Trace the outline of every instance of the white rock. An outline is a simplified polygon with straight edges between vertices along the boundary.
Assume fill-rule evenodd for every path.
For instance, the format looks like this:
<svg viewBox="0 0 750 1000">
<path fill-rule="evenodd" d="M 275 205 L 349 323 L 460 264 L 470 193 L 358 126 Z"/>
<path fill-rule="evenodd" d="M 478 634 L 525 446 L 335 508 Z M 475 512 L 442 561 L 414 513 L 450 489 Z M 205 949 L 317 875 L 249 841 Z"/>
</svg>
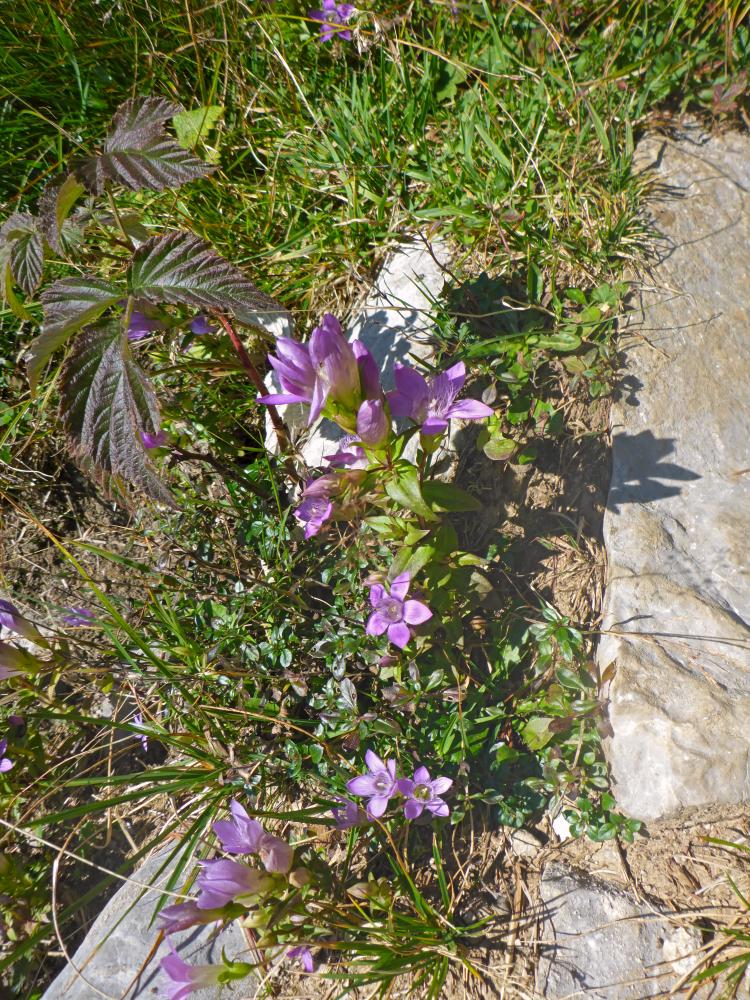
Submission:
<svg viewBox="0 0 750 1000">
<path fill-rule="evenodd" d="M 642 289 L 630 327 L 624 391 L 612 410 L 613 474 L 604 529 L 609 568 L 603 627 L 612 631 L 602 637 L 598 652 L 599 668 L 616 667 L 610 691 L 609 715 L 613 733 L 607 750 L 619 807 L 637 818 L 652 819 L 692 806 L 750 799 L 750 556 L 750 256 L 750 137 L 724 133 L 698 143 L 694 135 L 676 143 L 649 137 L 638 150 L 641 164 L 653 164 L 660 187 L 652 202 L 656 225 L 666 235 L 665 256 L 653 270 L 654 286 Z"/>
<path fill-rule="evenodd" d="M 545 869 L 541 885 L 541 895 L 545 913 L 541 931 L 542 948 L 536 976 L 536 987 L 539 994 L 550 1000 L 561 998 L 585 998 L 589 1000 L 640 1000 L 645 997 L 666 996 L 685 972 L 689 972 L 697 962 L 701 939 L 699 931 L 682 926 L 631 898 L 629 894 L 602 881 L 559 864 L 550 864 Z"/>
</svg>

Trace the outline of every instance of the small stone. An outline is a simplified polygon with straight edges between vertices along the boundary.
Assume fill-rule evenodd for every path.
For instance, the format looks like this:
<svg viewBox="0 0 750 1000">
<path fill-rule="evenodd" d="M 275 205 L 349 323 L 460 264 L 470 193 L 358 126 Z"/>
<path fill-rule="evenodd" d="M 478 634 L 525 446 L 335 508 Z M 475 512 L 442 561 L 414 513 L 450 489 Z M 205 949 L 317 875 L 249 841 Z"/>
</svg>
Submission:
<svg viewBox="0 0 750 1000">
<path fill-rule="evenodd" d="M 542 839 L 530 831 L 525 829 L 517 829 L 510 832 L 510 842 L 514 853 L 520 857 L 534 857 L 544 846 Z"/>
</svg>

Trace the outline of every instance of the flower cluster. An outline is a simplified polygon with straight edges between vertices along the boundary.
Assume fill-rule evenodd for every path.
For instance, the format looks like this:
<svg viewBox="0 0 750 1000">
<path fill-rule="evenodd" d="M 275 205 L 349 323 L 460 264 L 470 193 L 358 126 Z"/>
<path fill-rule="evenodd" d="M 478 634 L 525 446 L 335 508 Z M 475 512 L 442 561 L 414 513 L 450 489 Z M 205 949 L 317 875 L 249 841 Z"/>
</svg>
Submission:
<svg viewBox="0 0 750 1000">
<path fill-rule="evenodd" d="M 355 10 L 353 5 L 346 3 L 339 3 L 335 0 L 322 0 L 322 9 L 309 11 L 309 16 L 314 20 L 321 22 L 320 33 L 320 42 L 326 42 L 332 40 L 335 36 L 341 39 L 349 41 L 352 37 L 351 31 L 343 26 L 349 21 Z"/>
<path fill-rule="evenodd" d="M 159 927 L 168 935 L 198 925 L 233 919 L 244 914 L 247 908 L 259 905 L 268 893 L 278 891 L 288 884 L 299 886 L 309 877 L 306 870 L 291 871 L 295 850 L 284 840 L 266 832 L 259 822 L 251 818 L 240 802 L 233 800 L 230 804 L 231 819 L 214 822 L 213 828 L 225 852 L 234 855 L 258 855 L 264 869 L 253 868 L 229 857 L 201 862 L 197 885 L 199 892 L 197 898 L 168 906 L 159 912 Z M 161 961 L 161 967 L 169 978 L 168 1000 L 181 1000 L 195 990 L 245 976 L 250 969 L 242 963 L 226 963 L 222 966 L 190 966 L 176 953 L 170 942 L 172 953 Z M 256 923 L 262 927 L 263 918 L 259 917 Z"/>
<path fill-rule="evenodd" d="M 408 820 L 417 819 L 426 811 L 433 816 L 444 817 L 449 815 L 450 810 L 442 795 L 449 790 L 453 783 L 451 779 L 444 777 L 431 778 L 427 769 L 423 766 L 417 767 L 412 778 L 398 778 L 394 759 L 384 761 L 369 749 L 365 755 L 367 773 L 351 779 L 347 784 L 348 791 L 356 796 L 367 799 L 367 818 L 377 819 L 384 815 L 390 800 L 398 795 L 404 798 L 404 814 Z M 357 804 L 343 799 L 343 808 L 334 809 L 337 826 L 342 829 L 361 824 L 364 820 Z"/>
</svg>

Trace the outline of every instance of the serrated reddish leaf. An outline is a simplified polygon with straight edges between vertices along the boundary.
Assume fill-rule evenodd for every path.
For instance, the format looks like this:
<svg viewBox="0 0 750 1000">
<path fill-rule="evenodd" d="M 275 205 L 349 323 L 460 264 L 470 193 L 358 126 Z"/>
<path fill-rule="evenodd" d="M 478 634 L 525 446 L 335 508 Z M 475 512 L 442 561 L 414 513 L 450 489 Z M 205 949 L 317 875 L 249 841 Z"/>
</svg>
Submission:
<svg viewBox="0 0 750 1000">
<path fill-rule="evenodd" d="M 165 131 L 164 123 L 182 110 L 180 105 L 158 97 L 144 99 L 132 99 L 120 106 L 113 119 L 102 152 L 76 164 L 75 171 L 87 188 L 95 193 L 102 193 L 108 180 L 133 190 L 176 188 L 187 182 L 208 175 L 214 168 L 184 148 Z"/>
<path fill-rule="evenodd" d="M 61 383 L 61 414 L 73 454 L 90 462 L 93 470 L 122 490 L 124 484 L 137 487 L 159 502 L 174 506 L 174 501 L 150 460 L 141 438 L 141 432 L 154 434 L 160 427 L 158 404 L 151 383 L 133 358 L 121 323 L 119 317 L 95 327 L 87 327 L 76 339 L 63 368 Z"/>
</svg>

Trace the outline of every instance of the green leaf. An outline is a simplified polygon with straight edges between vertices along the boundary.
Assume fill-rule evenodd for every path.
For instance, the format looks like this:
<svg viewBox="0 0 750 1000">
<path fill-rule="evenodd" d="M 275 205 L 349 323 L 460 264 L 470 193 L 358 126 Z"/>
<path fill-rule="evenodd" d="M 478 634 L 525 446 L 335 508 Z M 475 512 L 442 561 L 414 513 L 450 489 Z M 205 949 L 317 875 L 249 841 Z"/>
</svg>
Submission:
<svg viewBox="0 0 750 1000">
<path fill-rule="evenodd" d="M 126 294 L 120 287 L 105 279 L 83 276 L 58 280 L 41 294 L 44 320 L 41 334 L 32 341 L 27 358 L 29 379 L 33 390 L 42 367 L 53 353 L 64 344 L 72 333 L 96 319 L 105 309 L 122 299 Z"/>
<path fill-rule="evenodd" d="M 522 731 L 522 736 L 529 749 L 533 750 L 537 750 L 541 749 L 551 741 L 555 733 L 550 729 L 550 725 L 553 720 L 547 717 L 534 717 L 524 724 Z"/>
<path fill-rule="evenodd" d="M 176 303 L 231 314 L 241 323 L 268 329 L 278 317 L 287 317 L 288 313 L 279 302 L 263 293 L 235 267 L 223 258 L 206 242 L 193 234 L 184 232 L 173 232 L 162 236 L 154 237 L 137 250 L 131 263 L 129 278 L 131 293 L 158 302 Z"/>
<path fill-rule="evenodd" d="M 43 245 L 36 218 L 28 213 L 15 213 L 9 217 L 0 229 L 0 243 L 9 247 L 9 259 L 11 274 L 25 294 L 32 295 L 41 280 L 43 265 Z"/>
<path fill-rule="evenodd" d="M 537 346 L 546 349 L 550 349 L 560 351 L 572 351 L 578 349 L 581 344 L 581 337 L 572 330 L 564 328 L 555 333 L 538 335 Z"/>
<path fill-rule="evenodd" d="M 132 99 L 121 105 L 114 117 L 102 153 L 75 164 L 75 171 L 88 189 L 97 194 L 103 193 L 107 182 L 114 182 L 132 190 L 174 188 L 210 173 L 214 168 L 177 143 L 165 130 L 164 123 L 182 111 L 180 106 L 162 98 Z"/>
<path fill-rule="evenodd" d="M 171 496 L 155 471 L 140 437 L 142 430 L 154 434 L 160 427 L 159 408 L 150 382 L 132 357 L 125 331 L 118 317 L 97 327 L 89 327 L 77 338 L 63 368 L 61 384 L 61 415 L 74 454 L 88 463 L 108 481 L 112 479 L 121 490 L 123 482 L 134 485 L 162 503 L 174 506 Z"/>
<path fill-rule="evenodd" d="M 422 490 L 424 497 L 436 511 L 456 512 L 475 511 L 483 508 L 481 502 L 464 490 L 455 485 L 436 481 L 424 483 Z"/>
<path fill-rule="evenodd" d="M 78 179 L 73 173 L 63 178 L 58 178 L 48 183 L 41 194 L 38 206 L 39 224 L 42 235 L 54 252 L 61 255 L 65 252 L 61 239 L 62 227 L 73 206 L 85 189 Z"/>
<path fill-rule="evenodd" d="M 192 149 L 217 123 L 223 117 L 224 107 L 220 105 L 209 105 L 186 111 L 182 111 L 173 116 L 172 120 L 178 142 L 183 148 Z"/>
<path fill-rule="evenodd" d="M 459 85 L 465 81 L 467 77 L 466 71 L 462 67 L 444 61 L 441 65 L 435 85 L 435 99 L 439 102 L 449 102 L 453 101 L 457 94 Z"/>
<path fill-rule="evenodd" d="M 8 305 L 12 313 L 19 319 L 23 321 L 33 321 L 33 317 L 25 308 L 16 295 L 13 288 L 13 282 L 9 260 L 10 252 L 8 247 L 0 249 L 0 273 L 2 280 L 0 283 L 0 300 Z"/>
<path fill-rule="evenodd" d="M 493 461 L 509 460 L 517 448 L 516 442 L 500 434 L 500 435 L 490 437 L 483 447 L 483 451 L 487 458 Z"/>
<path fill-rule="evenodd" d="M 422 493 L 416 468 L 407 464 L 403 464 L 396 469 L 395 477 L 386 481 L 385 490 L 388 496 L 405 508 L 429 520 L 437 520 L 436 516 L 426 501 Z"/>
</svg>

